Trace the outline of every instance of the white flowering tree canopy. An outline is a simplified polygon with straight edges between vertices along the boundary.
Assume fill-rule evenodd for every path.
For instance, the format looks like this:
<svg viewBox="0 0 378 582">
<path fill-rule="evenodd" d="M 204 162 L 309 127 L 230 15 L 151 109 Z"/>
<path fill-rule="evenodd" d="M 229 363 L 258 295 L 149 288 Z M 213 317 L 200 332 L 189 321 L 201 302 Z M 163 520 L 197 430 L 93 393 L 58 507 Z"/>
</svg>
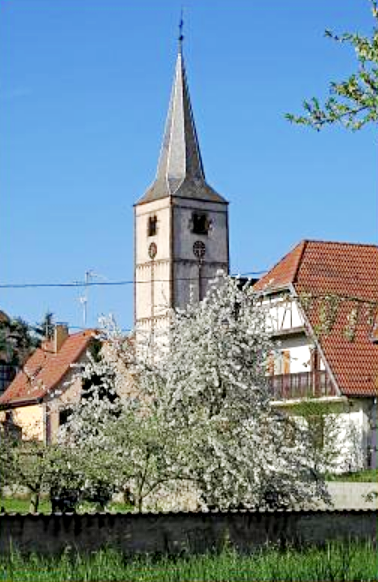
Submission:
<svg viewBox="0 0 378 582">
<path fill-rule="evenodd" d="M 287 419 L 270 406 L 270 391 L 266 376 L 266 359 L 273 346 L 266 328 L 265 308 L 250 286 L 241 287 L 240 281 L 220 274 L 201 303 L 191 301 L 185 311 L 172 313 L 170 328 L 163 337 L 135 346 L 135 341 L 125 340 L 112 324 L 105 329 L 106 347 L 99 362 L 91 361 L 83 373 L 86 378 L 92 377 L 95 368 L 97 380 L 91 389 L 91 395 L 82 400 L 74 411 L 61 436 L 64 441 L 73 443 L 83 459 L 82 467 L 88 466 L 89 479 L 95 479 L 96 471 L 103 481 L 112 482 L 117 489 L 127 490 L 139 510 L 143 508 L 153 509 L 242 508 L 296 506 L 319 496 L 324 498 L 324 483 L 314 470 L 307 452 L 306 431 L 295 425 L 295 438 L 286 439 Z"/>
</svg>

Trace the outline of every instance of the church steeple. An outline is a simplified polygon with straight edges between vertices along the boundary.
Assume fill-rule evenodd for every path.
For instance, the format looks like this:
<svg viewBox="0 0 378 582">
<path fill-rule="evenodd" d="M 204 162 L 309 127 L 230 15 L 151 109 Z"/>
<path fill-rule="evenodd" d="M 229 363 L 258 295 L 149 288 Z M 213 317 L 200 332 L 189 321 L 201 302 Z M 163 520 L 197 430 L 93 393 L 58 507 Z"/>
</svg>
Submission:
<svg viewBox="0 0 378 582">
<path fill-rule="evenodd" d="M 206 181 L 190 99 L 182 48 L 182 27 L 180 26 L 179 47 L 173 84 L 162 146 L 155 181 L 135 206 L 135 320 L 137 327 L 154 336 L 159 330 L 168 329 L 170 309 L 185 309 L 192 294 L 200 300 L 204 298 L 209 283 L 220 269 L 228 273 L 229 265 L 228 236 L 228 202 L 213 190 Z"/>
<path fill-rule="evenodd" d="M 209 186 L 206 181 L 190 98 L 182 47 L 183 36 L 180 28 L 179 46 L 174 78 L 165 129 L 155 181 L 142 198 L 137 203 L 140 204 L 171 196 L 177 196 L 186 198 L 210 200 L 225 203 L 224 199 Z"/>
<path fill-rule="evenodd" d="M 204 181 L 205 177 L 197 135 L 190 99 L 182 50 L 180 45 L 177 59 L 175 73 L 165 130 L 157 172 L 157 179 L 166 179 L 170 194 L 173 195 L 186 178 L 190 178 Z"/>
</svg>

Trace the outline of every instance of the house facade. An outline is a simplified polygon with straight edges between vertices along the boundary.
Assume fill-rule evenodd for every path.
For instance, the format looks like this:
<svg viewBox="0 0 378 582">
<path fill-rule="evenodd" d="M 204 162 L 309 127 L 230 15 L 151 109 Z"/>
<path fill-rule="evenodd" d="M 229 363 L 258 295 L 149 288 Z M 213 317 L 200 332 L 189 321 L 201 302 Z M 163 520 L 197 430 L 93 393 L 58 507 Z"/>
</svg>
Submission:
<svg viewBox="0 0 378 582">
<path fill-rule="evenodd" d="M 274 405 L 300 418 L 306 403 L 308 422 L 325 417 L 338 419 L 338 427 L 334 437 L 341 451 L 338 463 L 340 471 L 354 470 L 361 467 L 377 467 L 378 346 L 375 340 L 374 325 L 378 300 L 378 247 L 372 245 L 311 241 L 302 241 L 253 286 L 267 310 L 269 326 L 278 348 L 270 355 L 267 367 Z M 347 442 L 341 446 L 343 437 Z M 325 434 L 321 438 L 331 438 Z"/>
<path fill-rule="evenodd" d="M 88 353 L 94 340 L 95 330 L 89 330 L 69 335 L 66 325 L 56 325 L 53 340 L 44 342 L 41 347 L 36 349 L 4 393 L 0 398 L 0 422 L 4 423 L 6 429 L 15 429 L 25 440 L 35 439 L 47 443 L 54 442 L 59 426 L 65 422 L 71 405 L 79 401 L 81 392 L 81 382 L 75 379 L 78 366 L 84 365 L 88 360 Z"/>
</svg>

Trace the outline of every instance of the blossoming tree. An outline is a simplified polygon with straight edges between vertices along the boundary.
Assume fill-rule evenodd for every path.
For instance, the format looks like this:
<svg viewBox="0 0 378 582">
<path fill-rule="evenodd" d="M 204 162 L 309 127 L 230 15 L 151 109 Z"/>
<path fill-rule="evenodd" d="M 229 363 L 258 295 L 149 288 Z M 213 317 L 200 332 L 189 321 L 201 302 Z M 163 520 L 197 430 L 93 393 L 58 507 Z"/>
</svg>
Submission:
<svg viewBox="0 0 378 582">
<path fill-rule="evenodd" d="M 240 282 L 221 274 L 201 303 L 191 301 L 185 311 L 172 313 L 169 331 L 147 348 L 124 340 L 112 325 L 105 332 L 105 347 L 97 371 L 104 381 L 92 387 L 92 394 L 74 409 L 61 437 L 66 442 L 74 443 L 83 460 L 82 469 L 88 471 L 91 479 L 96 472 L 113 482 L 116 487 L 128 491 L 139 511 L 144 508 L 167 509 L 280 507 L 297 505 L 325 495 L 324 483 L 315 470 L 307 453 L 307 432 L 298 425 L 295 430 L 295 439 L 286 439 L 287 418 L 272 408 L 265 369 L 266 356 L 273 348 L 266 326 L 266 312 L 250 286 L 240 287 Z M 112 401 L 106 396 L 117 391 L 120 400 Z M 90 376 L 91 361 L 84 373 Z"/>
</svg>

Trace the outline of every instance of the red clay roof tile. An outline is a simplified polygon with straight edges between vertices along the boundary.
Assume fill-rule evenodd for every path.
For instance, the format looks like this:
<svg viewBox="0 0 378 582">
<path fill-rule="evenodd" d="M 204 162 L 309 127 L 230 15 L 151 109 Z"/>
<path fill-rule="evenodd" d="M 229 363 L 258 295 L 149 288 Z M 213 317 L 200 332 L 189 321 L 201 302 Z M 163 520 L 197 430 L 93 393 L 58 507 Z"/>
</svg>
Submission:
<svg viewBox="0 0 378 582">
<path fill-rule="evenodd" d="M 366 396 L 378 394 L 378 344 L 373 343 L 373 321 L 378 302 L 378 246 L 372 245 L 315 241 L 302 241 L 254 286 L 257 291 L 273 291 L 291 284 L 299 295 L 306 293 L 313 297 L 312 309 L 305 311 L 313 331 L 319 324 L 320 305 L 324 302 L 324 296 L 335 295 L 340 299 L 335 322 L 328 334 L 321 333 L 318 340 L 321 344 L 324 355 L 343 394 Z M 348 320 L 352 313 L 357 313 L 357 325 L 349 326 Z"/>
<path fill-rule="evenodd" d="M 275 289 L 281 288 L 288 285 L 293 282 L 307 241 L 302 241 L 291 251 L 286 255 L 265 275 L 255 284 L 254 289 L 259 291 Z"/>
<path fill-rule="evenodd" d="M 85 331 L 68 336 L 58 352 L 54 354 L 52 342 L 47 342 L 33 353 L 24 366 L 24 370 L 20 371 L 0 399 L 0 405 L 15 404 L 16 402 L 33 401 L 44 397 L 62 381 L 71 368 L 71 365 L 78 361 L 81 356 L 88 348 L 95 334 L 94 330 L 85 330 Z"/>
</svg>

